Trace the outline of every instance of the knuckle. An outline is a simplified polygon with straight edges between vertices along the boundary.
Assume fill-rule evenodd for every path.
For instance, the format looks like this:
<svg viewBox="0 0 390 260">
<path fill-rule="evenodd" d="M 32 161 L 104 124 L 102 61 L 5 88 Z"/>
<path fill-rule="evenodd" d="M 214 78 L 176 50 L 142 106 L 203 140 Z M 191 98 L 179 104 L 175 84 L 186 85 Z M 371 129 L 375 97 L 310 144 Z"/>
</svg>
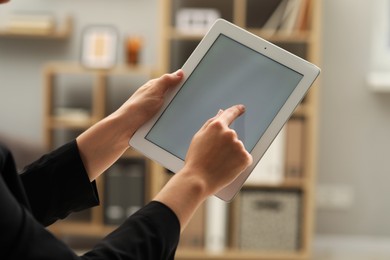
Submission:
<svg viewBox="0 0 390 260">
<path fill-rule="evenodd" d="M 210 123 L 210 127 L 211 127 L 216 130 L 221 130 L 225 127 L 224 126 L 222 122 L 218 120 L 215 120 Z"/>
<path fill-rule="evenodd" d="M 222 132 L 222 136 L 225 142 L 228 142 L 232 144 L 233 146 L 237 146 L 238 143 L 237 142 L 236 134 L 235 134 L 234 130 L 229 129 L 227 130 Z"/>
<path fill-rule="evenodd" d="M 170 78 L 169 74 L 165 74 L 160 77 L 160 81 L 163 83 L 168 83 L 170 79 Z"/>
</svg>

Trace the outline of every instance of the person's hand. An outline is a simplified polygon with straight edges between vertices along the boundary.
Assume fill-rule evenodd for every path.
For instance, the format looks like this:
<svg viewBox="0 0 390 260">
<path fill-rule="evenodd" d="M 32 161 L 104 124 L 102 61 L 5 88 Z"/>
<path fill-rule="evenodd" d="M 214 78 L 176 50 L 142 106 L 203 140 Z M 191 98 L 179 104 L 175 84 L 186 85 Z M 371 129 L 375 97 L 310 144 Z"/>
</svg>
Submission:
<svg viewBox="0 0 390 260">
<path fill-rule="evenodd" d="M 158 201 L 166 205 L 174 211 L 180 222 L 182 231 L 185 228 L 195 211 L 207 197 L 214 194 L 230 183 L 243 171 L 251 164 L 253 160 L 251 155 L 247 152 L 243 144 L 239 139 L 235 131 L 229 128 L 230 124 L 245 111 L 245 107 L 241 105 L 237 105 L 224 110 L 219 111 L 216 116 L 208 120 L 194 136 L 191 142 L 186 158 L 184 167 L 170 179 L 170 180 L 156 196 L 154 200 Z"/>
<path fill-rule="evenodd" d="M 219 111 L 217 115 L 206 122 L 203 126 L 195 135 L 191 143 L 187 154 L 184 168 L 187 168 L 192 174 L 197 175 L 205 182 L 206 190 L 209 195 L 213 194 L 231 182 L 252 163 L 252 156 L 246 150 L 243 144 L 238 138 L 237 133 L 232 129 L 228 127 L 235 119 L 245 112 L 245 107 L 242 105 L 237 105 L 224 110 Z"/>
<path fill-rule="evenodd" d="M 136 130 L 154 116 L 159 110 L 163 104 L 166 93 L 173 88 L 178 85 L 183 78 L 183 70 L 179 70 L 175 72 L 170 74 L 165 74 L 160 77 L 156 79 L 152 79 L 142 86 L 119 108 L 117 112 L 127 117 L 129 121 L 131 120 L 132 129 Z"/>
<path fill-rule="evenodd" d="M 179 70 L 171 74 L 166 74 L 156 79 L 151 80 L 137 90 L 121 107 L 111 114 L 98 122 L 78 136 L 76 140 L 82 160 L 87 171 L 90 181 L 94 180 L 117 160 L 128 148 L 130 139 L 138 128 L 156 114 L 164 103 L 164 99 L 167 92 L 178 84 L 183 78 L 183 71 Z"/>
</svg>

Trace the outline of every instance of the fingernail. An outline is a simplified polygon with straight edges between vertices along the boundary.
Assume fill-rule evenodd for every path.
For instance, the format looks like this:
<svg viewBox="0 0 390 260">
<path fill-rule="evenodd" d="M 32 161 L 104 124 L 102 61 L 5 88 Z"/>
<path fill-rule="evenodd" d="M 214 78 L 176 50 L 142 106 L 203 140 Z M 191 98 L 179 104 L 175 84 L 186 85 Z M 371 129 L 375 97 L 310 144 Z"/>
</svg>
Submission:
<svg viewBox="0 0 390 260">
<path fill-rule="evenodd" d="M 223 113 L 223 110 L 221 109 L 220 108 L 217 114 L 217 116 Z"/>
<path fill-rule="evenodd" d="M 178 77 L 182 77 L 183 73 L 184 72 L 180 69 L 178 69 L 174 74 Z"/>
<path fill-rule="evenodd" d="M 238 104 L 238 108 L 242 111 L 245 112 L 246 108 L 244 105 L 240 104 L 239 106 Z"/>
</svg>

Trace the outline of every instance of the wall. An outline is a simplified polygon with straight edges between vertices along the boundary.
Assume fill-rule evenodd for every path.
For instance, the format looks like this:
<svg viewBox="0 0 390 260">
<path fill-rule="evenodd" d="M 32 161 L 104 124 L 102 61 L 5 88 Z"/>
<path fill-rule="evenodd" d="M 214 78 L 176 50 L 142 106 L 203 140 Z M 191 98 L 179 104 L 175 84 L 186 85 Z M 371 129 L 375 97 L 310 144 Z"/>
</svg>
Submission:
<svg viewBox="0 0 390 260">
<path fill-rule="evenodd" d="M 370 59 L 371 38 L 373 27 L 373 20 L 372 7 L 378 1 L 354 0 L 323 0 L 323 54 L 320 115 L 319 165 L 318 184 L 323 185 L 339 185 L 349 187 L 353 192 L 353 205 L 344 209 L 319 209 L 317 213 L 317 233 L 329 235 L 366 236 L 390 236 L 390 203 L 388 199 L 390 195 L 389 185 L 390 181 L 390 94 L 380 94 L 370 91 L 364 79 L 371 68 Z"/>
<path fill-rule="evenodd" d="M 12 135 L 24 139 L 32 140 L 37 143 L 43 143 L 42 126 L 43 122 L 42 75 L 41 70 L 45 62 L 55 60 L 68 60 L 75 61 L 79 60 L 82 30 L 85 26 L 93 24 L 111 24 L 117 27 L 121 35 L 120 48 L 125 35 L 138 34 L 143 36 L 146 44 L 141 59 L 142 63 L 153 66 L 158 64 L 158 42 L 159 36 L 157 35 L 158 21 L 157 0 L 114 0 L 110 1 L 100 0 L 70 0 L 66 1 L 52 0 L 13 0 L 7 4 L 0 5 L 0 26 L 9 13 L 15 11 L 46 11 L 54 13 L 60 20 L 69 13 L 75 17 L 73 35 L 67 40 L 17 39 L 0 38 L 0 134 Z M 119 61 L 123 61 L 123 51 L 119 51 L 118 56 Z"/>
</svg>

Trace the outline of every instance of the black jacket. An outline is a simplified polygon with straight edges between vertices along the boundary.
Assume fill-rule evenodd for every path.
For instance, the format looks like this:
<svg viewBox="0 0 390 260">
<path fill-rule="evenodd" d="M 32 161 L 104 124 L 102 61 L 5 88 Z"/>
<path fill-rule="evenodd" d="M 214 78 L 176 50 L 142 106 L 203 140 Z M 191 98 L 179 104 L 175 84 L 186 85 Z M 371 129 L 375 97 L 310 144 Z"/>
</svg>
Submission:
<svg viewBox="0 0 390 260">
<path fill-rule="evenodd" d="M 173 259 L 180 235 L 180 225 L 175 213 L 163 204 L 158 202 L 151 202 L 129 218 L 119 227 L 100 242 L 89 252 L 82 256 L 78 256 L 61 241 L 52 235 L 45 227 L 75 211 L 98 205 L 99 199 L 95 182 L 90 182 L 80 157 L 76 142 L 73 141 L 46 155 L 26 168 L 22 175 L 17 173 L 12 155 L 5 147 L 0 145 L 0 259 L 44 260 L 49 259 L 103 259 L 107 260 L 116 259 Z"/>
</svg>

